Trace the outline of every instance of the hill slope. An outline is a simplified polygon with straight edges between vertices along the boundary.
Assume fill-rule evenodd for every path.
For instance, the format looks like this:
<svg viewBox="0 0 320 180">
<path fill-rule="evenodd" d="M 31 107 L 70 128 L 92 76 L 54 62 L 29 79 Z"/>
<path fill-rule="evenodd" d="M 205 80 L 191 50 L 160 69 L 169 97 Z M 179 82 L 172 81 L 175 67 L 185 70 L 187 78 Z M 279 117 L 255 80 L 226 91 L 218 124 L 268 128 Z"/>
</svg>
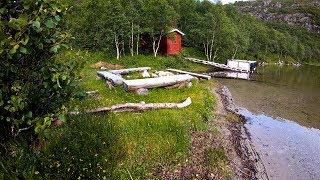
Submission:
<svg viewBox="0 0 320 180">
<path fill-rule="evenodd" d="M 277 1 L 265 0 L 263 1 L 239 2 L 236 5 L 238 10 L 243 13 L 247 13 L 260 19 L 269 22 L 284 22 L 290 25 L 292 25 L 305 28 L 309 31 L 313 32 L 320 33 L 320 1 Z"/>
</svg>

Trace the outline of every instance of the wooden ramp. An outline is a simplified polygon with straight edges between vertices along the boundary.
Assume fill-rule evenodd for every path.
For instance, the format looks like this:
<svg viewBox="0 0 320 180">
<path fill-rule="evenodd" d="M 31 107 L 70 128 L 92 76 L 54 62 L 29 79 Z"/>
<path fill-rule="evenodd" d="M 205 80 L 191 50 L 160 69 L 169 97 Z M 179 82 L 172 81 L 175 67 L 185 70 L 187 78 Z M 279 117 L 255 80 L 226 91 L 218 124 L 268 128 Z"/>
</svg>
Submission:
<svg viewBox="0 0 320 180">
<path fill-rule="evenodd" d="M 209 80 L 211 79 L 211 76 L 206 75 L 202 74 L 195 73 L 191 72 L 184 71 L 175 69 L 167 69 L 167 71 L 178 73 L 183 74 L 187 74 L 197 77 Z"/>
<path fill-rule="evenodd" d="M 198 63 L 208 65 L 214 66 L 214 67 L 226 70 L 240 72 L 247 72 L 249 71 L 239 68 L 233 68 L 224 64 L 221 64 L 209 61 L 201 60 L 194 58 L 184 58 L 187 60 Z"/>
</svg>

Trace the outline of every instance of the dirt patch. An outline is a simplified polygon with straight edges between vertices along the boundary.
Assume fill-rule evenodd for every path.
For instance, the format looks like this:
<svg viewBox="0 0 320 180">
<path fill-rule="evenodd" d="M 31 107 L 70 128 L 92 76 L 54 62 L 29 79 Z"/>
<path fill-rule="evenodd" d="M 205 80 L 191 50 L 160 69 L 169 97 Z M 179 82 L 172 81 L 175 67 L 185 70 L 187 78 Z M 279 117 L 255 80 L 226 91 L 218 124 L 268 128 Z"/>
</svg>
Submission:
<svg viewBox="0 0 320 180">
<path fill-rule="evenodd" d="M 98 62 L 89 66 L 92 68 L 97 69 L 101 69 L 103 67 L 107 69 L 114 70 L 121 69 L 125 68 L 121 65 L 117 64 L 112 64 L 100 61 Z"/>
<path fill-rule="evenodd" d="M 215 168 L 210 167 L 210 159 L 209 152 L 215 151 L 217 148 L 221 147 L 213 134 L 209 132 L 205 132 L 193 131 L 191 134 L 191 145 L 189 149 L 189 157 L 185 159 L 185 161 L 176 165 L 170 165 L 162 166 L 157 168 L 154 175 L 162 179 L 223 179 L 224 175 L 223 172 Z"/>
</svg>

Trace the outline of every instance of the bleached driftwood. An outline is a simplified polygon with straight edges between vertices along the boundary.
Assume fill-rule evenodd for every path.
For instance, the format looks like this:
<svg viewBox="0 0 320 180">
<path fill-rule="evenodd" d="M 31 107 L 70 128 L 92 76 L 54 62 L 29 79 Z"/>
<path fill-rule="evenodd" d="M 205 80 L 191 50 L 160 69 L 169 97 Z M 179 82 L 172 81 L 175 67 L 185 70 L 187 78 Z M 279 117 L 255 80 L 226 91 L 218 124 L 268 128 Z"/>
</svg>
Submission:
<svg viewBox="0 0 320 180">
<path fill-rule="evenodd" d="M 174 72 L 182 74 L 187 74 L 201 78 L 203 78 L 208 80 L 212 79 L 210 78 L 212 77 L 207 75 L 201 74 L 190 72 L 185 71 L 174 69 L 167 69 L 167 71 Z"/>
<path fill-rule="evenodd" d="M 124 80 L 121 76 L 114 74 L 110 72 L 104 71 L 97 71 L 97 75 L 111 82 L 115 85 L 119 85 L 123 84 Z"/>
<path fill-rule="evenodd" d="M 115 70 L 110 70 L 109 72 L 113 73 L 114 74 L 119 74 L 123 75 L 124 74 L 128 74 L 132 72 L 142 72 L 147 71 L 151 69 L 150 67 L 140 67 L 136 68 L 123 69 Z"/>
<path fill-rule="evenodd" d="M 115 105 L 110 107 L 96 108 L 98 109 L 88 110 L 83 113 L 91 113 L 110 112 L 123 112 L 142 111 L 154 109 L 178 109 L 186 107 L 190 105 L 191 105 L 192 102 L 190 97 L 189 96 L 186 100 L 180 103 L 152 103 L 146 104 L 145 102 L 135 103 L 130 103 Z M 81 114 L 80 112 L 70 112 L 70 115 L 76 115 Z"/>
<path fill-rule="evenodd" d="M 142 79 L 128 80 L 124 80 L 124 88 L 128 91 L 133 91 L 137 89 L 143 88 L 146 89 L 160 87 L 171 86 L 180 83 L 185 82 L 189 82 L 194 79 L 194 77 L 190 75 L 186 74 L 184 75 L 179 75 L 167 76 L 152 78 Z"/>
</svg>

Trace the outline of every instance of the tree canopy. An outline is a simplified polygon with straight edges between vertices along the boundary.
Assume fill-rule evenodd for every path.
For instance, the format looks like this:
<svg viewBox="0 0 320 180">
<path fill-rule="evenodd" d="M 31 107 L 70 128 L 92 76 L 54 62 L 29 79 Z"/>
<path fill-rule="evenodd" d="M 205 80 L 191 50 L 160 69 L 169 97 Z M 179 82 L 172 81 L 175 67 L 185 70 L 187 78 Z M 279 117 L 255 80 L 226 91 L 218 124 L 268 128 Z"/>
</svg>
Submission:
<svg viewBox="0 0 320 180">
<path fill-rule="evenodd" d="M 143 0 L 129 1 L 119 0 L 109 1 L 99 0 L 95 1 L 87 0 L 79 2 L 69 2 L 73 7 L 68 19 L 68 25 L 75 38 L 74 45 L 78 47 L 94 50 L 104 50 L 115 53 L 118 58 L 126 53 L 132 55 L 139 54 L 139 47 L 141 35 L 148 34 L 152 40 L 152 50 L 155 56 L 158 54 L 159 43 L 163 36 L 166 29 L 172 27 L 181 29 L 186 35 L 184 41 L 185 46 L 197 48 L 203 52 L 208 60 L 215 60 L 223 62 L 227 59 L 232 58 L 254 59 L 263 61 L 272 57 L 294 59 L 298 61 L 319 60 L 319 35 L 297 27 L 286 25 L 282 23 L 266 23 L 251 16 L 237 11 L 235 5 L 224 5 L 217 3 L 215 4 L 209 1 L 185 0 L 163 0 L 159 1 L 151 0 Z"/>
</svg>

